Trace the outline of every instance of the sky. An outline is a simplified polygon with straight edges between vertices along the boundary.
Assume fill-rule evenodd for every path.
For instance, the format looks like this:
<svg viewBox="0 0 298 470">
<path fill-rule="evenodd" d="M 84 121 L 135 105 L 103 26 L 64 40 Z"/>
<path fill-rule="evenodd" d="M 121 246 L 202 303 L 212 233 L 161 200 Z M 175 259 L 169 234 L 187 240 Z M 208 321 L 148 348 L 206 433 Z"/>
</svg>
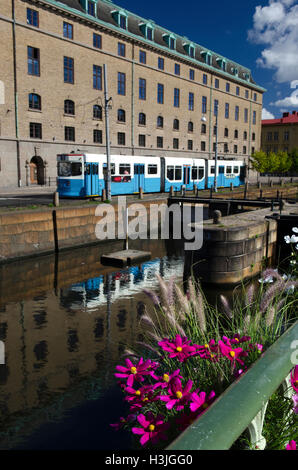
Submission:
<svg viewBox="0 0 298 470">
<path fill-rule="evenodd" d="M 177 0 L 152 0 L 143 4 L 136 0 L 113 0 L 116 4 L 146 19 L 152 19 L 158 25 L 187 38 L 250 69 L 255 82 L 267 90 L 263 96 L 263 119 L 279 118 L 286 111 L 298 110 L 298 0 L 217 0 L 201 1 L 189 0 L 185 3 Z"/>
</svg>

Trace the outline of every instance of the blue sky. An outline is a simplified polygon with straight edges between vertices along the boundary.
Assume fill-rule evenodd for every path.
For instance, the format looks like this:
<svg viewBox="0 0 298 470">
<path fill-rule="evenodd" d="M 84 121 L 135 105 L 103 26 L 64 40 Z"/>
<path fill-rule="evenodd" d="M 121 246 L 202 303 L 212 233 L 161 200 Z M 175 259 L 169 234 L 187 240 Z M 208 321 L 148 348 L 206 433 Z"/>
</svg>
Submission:
<svg viewBox="0 0 298 470">
<path fill-rule="evenodd" d="M 147 19 L 152 19 L 159 25 L 188 38 L 251 69 L 254 80 L 259 85 L 267 89 L 263 102 L 263 116 L 268 118 L 279 117 L 283 111 L 298 110 L 298 0 L 249 0 L 201 1 L 189 0 L 185 3 L 174 0 L 152 0 L 146 3 L 133 0 L 115 0 L 116 4 Z"/>
</svg>

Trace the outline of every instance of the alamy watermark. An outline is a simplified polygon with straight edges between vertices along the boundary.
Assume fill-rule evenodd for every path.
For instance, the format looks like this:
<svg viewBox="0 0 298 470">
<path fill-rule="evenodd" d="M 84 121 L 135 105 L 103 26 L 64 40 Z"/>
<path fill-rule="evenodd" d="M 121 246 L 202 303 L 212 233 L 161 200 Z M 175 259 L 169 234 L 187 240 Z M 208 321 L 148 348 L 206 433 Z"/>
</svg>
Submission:
<svg viewBox="0 0 298 470">
<path fill-rule="evenodd" d="M 140 203 L 135 203 L 131 204 L 127 207 L 126 196 L 118 196 L 118 205 L 107 204 L 101 204 L 97 206 L 95 213 L 95 217 L 101 217 L 100 221 L 96 224 L 95 233 L 97 238 L 101 240 L 108 239 L 123 239 L 128 238 L 132 240 L 138 239 L 158 239 L 160 234 L 160 239 L 182 239 L 187 240 L 184 245 L 185 250 L 197 250 L 201 248 L 203 243 L 203 205 L 194 205 L 196 206 L 174 204 L 169 207 L 165 204 L 153 203 L 149 205 L 149 218 L 148 215 L 148 208 L 144 205 Z"/>
</svg>

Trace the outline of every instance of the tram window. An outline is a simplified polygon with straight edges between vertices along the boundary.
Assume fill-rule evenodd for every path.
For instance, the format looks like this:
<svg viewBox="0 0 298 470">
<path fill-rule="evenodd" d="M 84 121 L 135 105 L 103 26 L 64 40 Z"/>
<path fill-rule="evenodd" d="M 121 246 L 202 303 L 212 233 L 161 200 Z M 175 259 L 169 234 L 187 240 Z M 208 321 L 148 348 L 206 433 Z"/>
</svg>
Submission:
<svg viewBox="0 0 298 470">
<path fill-rule="evenodd" d="M 90 165 L 89 164 L 85 164 L 85 173 L 86 175 L 90 175 Z"/>
<path fill-rule="evenodd" d="M 92 167 L 92 174 L 98 174 L 98 165 L 97 164 L 93 164 Z"/>
<path fill-rule="evenodd" d="M 148 164 L 148 174 L 157 174 L 157 165 L 155 164 Z"/>
<path fill-rule="evenodd" d="M 129 175 L 130 173 L 130 164 L 119 164 L 119 174 L 122 175 Z"/>
<path fill-rule="evenodd" d="M 204 167 L 199 167 L 198 170 L 198 179 L 201 180 L 204 176 Z"/>
<path fill-rule="evenodd" d="M 174 180 L 174 166 L 167 166 L 167 179 L 171 181 Z"/>
<path fill-rule="evenodd" d="M 71 175 L 74 176 L 78 176 L 82 175 L 82 164 L 79 162 L 72 162 L 71 165 Z"/>
<path fill-rule="evenodd" d="M 58 176 L 61 177 L 67 177 L 71 176 L 71 166 L 70 162 L 59 162 L 58 165 Z"/>
<path fill-rule="evenodd" d="M 192 168 L 192 180 L 196 180 L 198 179 L 197 174 L 198 176 L 198 167 L 194 166 Z"/>
<path fill-rule="evenodd" d="M 215 174 L 215 166 L 211 166 L 210 169 L 210 174 Z"/>
<path fill-rule="evenodd" d="M 227 166 L 226 169 L 226 174 L 232 174 L 232 166 Z"/>
<path fill-rule="evenodd" d="M 115 173 L 115 163 L 110 163 L 110 167 L 111 175 L 114 175 Z M 103 165 L 103 174 L 105 175 L 107 172 L 107 165 L 105 162 Z"/>
<path fill-rule="evenodd" d="M 234 166 L 234 174 L 239 174 L 239 167 L 238 166 Z"/>
<path fill-rule="evenodd" d="M 182 176 L 182 167 L 180 166 L 175 166 L 175 180 L 181 180 Z"/>
</svg>

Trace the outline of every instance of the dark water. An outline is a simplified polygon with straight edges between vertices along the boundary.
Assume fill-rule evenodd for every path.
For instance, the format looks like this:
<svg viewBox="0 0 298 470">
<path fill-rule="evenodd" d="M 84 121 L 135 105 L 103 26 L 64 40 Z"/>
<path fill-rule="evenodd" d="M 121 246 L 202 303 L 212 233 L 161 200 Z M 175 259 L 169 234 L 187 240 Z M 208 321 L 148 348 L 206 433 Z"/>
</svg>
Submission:
<svg viewBox="0 0 298 470">
<path fill-rule="evenodd" d="M 108 425 L 117 421 L 125 412 L 121 394 L 114 377 L 116 363 L 123 363 L 121 356 L 127 346 L 132 346 L 143 337 L 139 327 L 139 319 L 149 301 L 143 292 L 144 288 L 157 290 L 156 272 L 166 279 L 174 276 L 177 281 L 184 279 L 183 244 L 158 240 L 137 240 L 132 248 L 152 251 L 151 261 L 125 269 L 103 267 L 100 262 L 100 254 L 122 248 L 117 241 L 104 246 L 92 246 L 60 254 L 59 259 L 54 256 L 41 257 L 0 266 L 0 338 L 5 344 L 5 365 L 0 365 L 0 449 L 129 449 L 131 445 L 129 434 L 116 432 Z"/>
</svg>

